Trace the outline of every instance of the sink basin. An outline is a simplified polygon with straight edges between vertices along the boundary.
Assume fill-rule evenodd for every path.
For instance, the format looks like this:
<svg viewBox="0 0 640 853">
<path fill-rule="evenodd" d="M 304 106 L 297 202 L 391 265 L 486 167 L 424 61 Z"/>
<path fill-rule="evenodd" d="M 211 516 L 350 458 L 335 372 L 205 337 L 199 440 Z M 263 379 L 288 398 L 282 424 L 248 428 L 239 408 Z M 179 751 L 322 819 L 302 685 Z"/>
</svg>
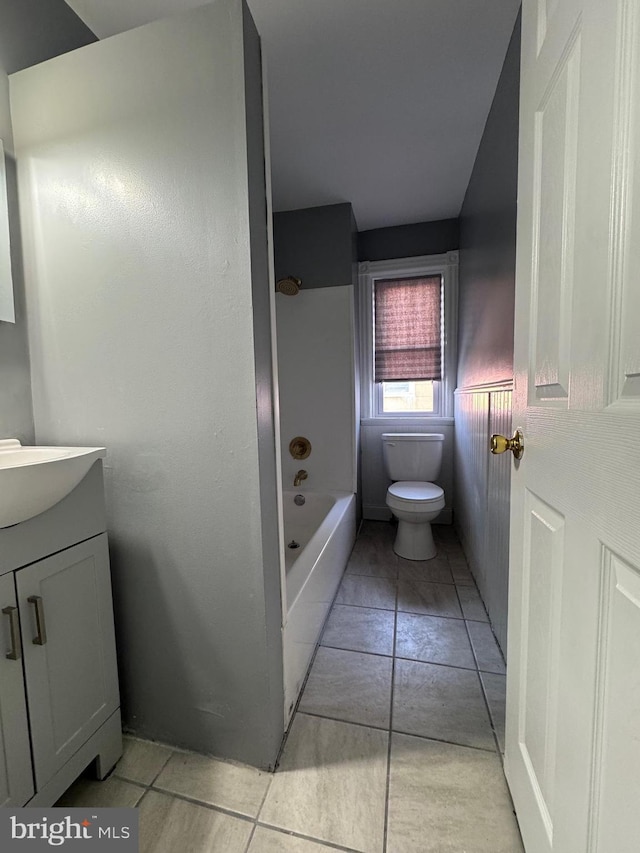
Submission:
<svg viewBox="0 0 640 853">
<path fill-rule="evenodd" d="M 106 450 L 102 448 L 68 447 L 38 447 L 24 446 L 16 439 L 0 439 L 0 528 L 11 526 L 40 514 L 55 505 L 74 489 L 87 473 L 97 459 L 106 456 Z"/>
</svg>

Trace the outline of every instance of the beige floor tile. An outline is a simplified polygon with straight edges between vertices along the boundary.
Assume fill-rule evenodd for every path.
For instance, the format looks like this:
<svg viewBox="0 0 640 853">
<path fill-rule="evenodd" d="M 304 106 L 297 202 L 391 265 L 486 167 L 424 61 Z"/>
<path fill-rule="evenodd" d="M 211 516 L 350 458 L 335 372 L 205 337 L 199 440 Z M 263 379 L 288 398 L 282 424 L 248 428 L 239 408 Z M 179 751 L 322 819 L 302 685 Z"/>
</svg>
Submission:
<svg viewBox="0 0 640 853">
<path fill-rule="evenodd" d="M 366 725 L 389 728 L 392 670 L 392 658 L 338 649 L 320 647 L 317 654 L 301 699 L 299 710 L 303 712 Z"/>
<path fill-rule="evenodd" d="M 398 584 L 398 610 L 426 615 L 430 615 L 462 618 L 462 612 L 460 608 L 455 586 L 448 584 L 440 584 L 405 581 L 400 580 Z"/>
<path fill-rule="evenodd" d="M 506 670 L 505 663 L 498 645 L 489 624 L 482 622 L 467 621 L 467 625 L 478 665 L 479 670 L 501 674 L 505 674 Z"/>
<path fill-rule="evenodd" d="M 346 572 L 350 574 L 396 579 L 397 575 L 397 557 L 393 551 L 390 543 L 383 543 L 373 538 L 364 538 L 357 540 L 348 562 Z"/>
<path fill-rule="evenodd" d="M 460 602 L 465 619 L 488 622 L 488 617 L 481 598 L 478 592 L 474 587 L 466 586 L 458 586 L 457 589 Z"/>
<path fill-rule="evenodd" d="M 523 849 L 499 758 L 496 754 L 394 734 L 392 740 L 387 853 L 522 853 Z"/>
<path fill-rule="evenodd" d="M 211 805 L 217 806 L 249 816 L 256 817 L 271 779 L 271 775 L 248 766 L 226 762 L 193 753 L 176 753 L 172 757 L 156 781 L 154 787 Z"/>
<path fill-rule="evenodd" d="M 63 794 L 56 804 L 57 807 L 72 808 L 86 808 L 90 807 L 101 808 L 131 808 L 136 806 L 146 791 L 142 788 L 111 776 L 103 782 L 81 777 Z"/>
<path fill-rule="evenodd" d="M 260 816 L 262 822 L 366 853 L 382 853 L 385 803 L 388 734 L 379 730 L 298 714 L 295 719 L 287 741 L 280 767 L 273 780 Z"/>
<path fill-rule="evenodd" d="M 245 853 L 254 823 L 237 818 L 154 791 L 148 791 L 140 806 L 140 853 L 177 853 L 181 851 L 193 853 Z"/>
<path fill-rule="evenodd" d="M 355 575 L 344 575 L 335 603 L 342 604 L 394 610 L 396 598 L 396 581 L 392 579 L 367 577 Z"/>
<path fill-rule="evenodd" d="M 247 853 L 325 853 L 336 849 L 322 844 L 278 831 L 258 826 L 248 849 Z"/>
<path fill-rule="evenodd" d="M 451 573 L 446 555 L 441 556 L 437 556 L 427 561 L 415 561 L 402 558 L 398 558 L 398 576 L 400 580 L 411 581 L 453 584 L 453 577 Z"/>
<path fill-rule="evenodd" d="M 397 731 L 495 751 L 495 743 L 477 672 L 473 671 L 406 660 L 396 660 L 392 729 Z"/>
<path fill-rule="evenodd" d="M 170 748 L 152 742 L 125 736 L 123 740 L 124 744 L 124 753 L 117 765 L 114 772 L 116 776 L 145 785 L 150 785 L 170 758 L 173 752 Z"/>
<path fill-rule="evenodd" d="M 505 715 L 506 693 L 506 676 L 492 673 L 482 672 L 481 677 L 485 690 L 493 723 L 501 750 L 504 754 L 505 744 Z"/>
<path fill-rule="evenodd" d="M 475 583 L 464 555 L 452 556 L 450 553 L 449 558 L 449 563 L 451 572 L 455 583 L 459 585 L 475 586 Z"/>
<path fill-rule="evenodd" d="M 464 622 L 461 620 L 400 612 L 397 618 L 396 655 L 403 658 L 467 668 L 475 669 L 475 663 Z"/>
<path fill-rule="evenodd" d="M 383 544 L 392 544 L 395 538 L 397 530 L 397 525 L 387 521 L 382 521 L 364 520 L 358 533 L 357 541 L 364 540 L 374 541 Z"/>
<path fill-rule="evenodd" d="M 320 643 L 324 646 L 388 655 L 393 655 L 394 619 L 393 612 L 383 610 L 349 606 L 335 604 L 328 620 Z"/>
</svg>

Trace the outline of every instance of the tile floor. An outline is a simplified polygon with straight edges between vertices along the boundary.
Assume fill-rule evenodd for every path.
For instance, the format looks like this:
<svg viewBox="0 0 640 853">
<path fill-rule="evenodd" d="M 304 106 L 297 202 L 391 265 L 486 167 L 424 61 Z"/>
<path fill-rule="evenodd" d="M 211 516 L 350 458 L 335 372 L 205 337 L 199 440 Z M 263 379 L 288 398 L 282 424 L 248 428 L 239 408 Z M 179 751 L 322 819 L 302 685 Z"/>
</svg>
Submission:
<svg viewBox="0 0 640 853">
<path fill-rule="evenodd" d="M 364 522 L 295 714 L 277 772 L 272 774 L 127 737 L 125 755 L 110 778 L 102 784 L 82 777 L 62 798 L 59 805 L 140 807 L 141 853 L 315 853 L 334 850 L 368 853 L 520 853 L 523 849 L 503 774 L 500 754 L 504 741 L 505 666 L 462 552 L 449 528 L 438 528 L 439 557 L 422 564 L 399 559 L 392 551 L 394 528 L 388 523 Z"/>
</svg>

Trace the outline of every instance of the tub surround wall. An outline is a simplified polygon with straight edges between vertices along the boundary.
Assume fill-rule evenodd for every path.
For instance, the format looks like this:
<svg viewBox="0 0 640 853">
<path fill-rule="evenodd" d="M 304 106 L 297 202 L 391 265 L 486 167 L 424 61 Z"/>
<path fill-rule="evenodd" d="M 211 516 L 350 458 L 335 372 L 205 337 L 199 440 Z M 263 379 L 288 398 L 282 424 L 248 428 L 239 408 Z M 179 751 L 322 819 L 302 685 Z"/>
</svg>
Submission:
<svg viewBox="0 0 640 853">
<path fill-rule="evenodd" d="M 212 4 L 117 36 L 12 76 L 11 93 L 19 166 L 37 435 L 40 442 L 107 445 L 105 472 L 123 697 L 127 727 L 142 735 L 263 767 L 273 766 L 284 727 L 278 552 L 274 513 L 277 504 L 266 260 L 259 42 L 240 0 L 219 0 Z"/>
<path fill-rule="evenodd" d="M 511 433 L 511 391 L 513 375 L 513 315 L 515 276 L 520 33 L 519 17 L 515 26 L 462 209 L 460 219 L 459 334 L 458 389 L 456 395 L 456 518 L 458 531 L 470 566 L 476 578 L 499 642 L 506 653 L 509 508 L 511 453 L 497 458 L 489 455 L 489 439 L 492 432 Z"/>
<path fill-rule="evenodd" d="M 295 297 L 276 294 L 277 335 L 281 447 L 284 488 L 292 488 L 295 473 L 302 468 L 308 472 L 308 479 L 303 481 L 299 490 L 356 492 L 355 454 L 354 313 L 354 288 L 350 285 L 303 290 Z M 287 447 L 294 436 L 305 436 L 312 444 L 312 454 L 305 460 L 293 460 Z"/>
</svg>

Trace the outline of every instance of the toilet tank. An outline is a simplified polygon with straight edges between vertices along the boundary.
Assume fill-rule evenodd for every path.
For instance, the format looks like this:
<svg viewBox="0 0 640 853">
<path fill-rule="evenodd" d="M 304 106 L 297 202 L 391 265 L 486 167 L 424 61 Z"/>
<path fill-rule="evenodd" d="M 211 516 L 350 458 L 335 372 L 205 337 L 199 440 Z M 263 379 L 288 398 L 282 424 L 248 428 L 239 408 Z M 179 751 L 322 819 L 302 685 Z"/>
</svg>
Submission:
<svg viewBox="0 0 640 853">
<path fill-rule="evenodd" d="M 437 433 L 386 433 L 382 435 L 383 449 L 383 456 L 387 473 L 391 480 L 421 481 L 432 482 L 439 476 L 441 466 L 444 435 Z"/>
</svg>

